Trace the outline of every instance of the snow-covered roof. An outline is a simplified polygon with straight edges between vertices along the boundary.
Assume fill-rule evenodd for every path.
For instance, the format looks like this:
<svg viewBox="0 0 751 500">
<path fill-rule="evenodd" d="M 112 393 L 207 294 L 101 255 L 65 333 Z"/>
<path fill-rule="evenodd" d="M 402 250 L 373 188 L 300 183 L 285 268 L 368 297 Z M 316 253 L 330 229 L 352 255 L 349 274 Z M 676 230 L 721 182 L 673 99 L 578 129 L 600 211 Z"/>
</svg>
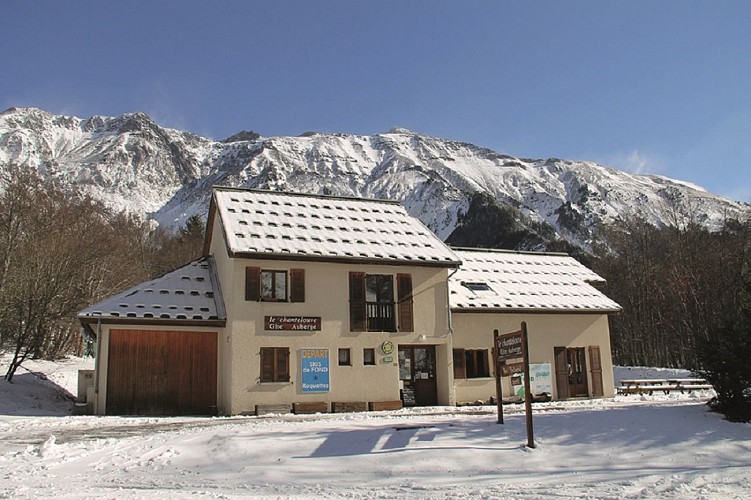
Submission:
<svg viewBox="0 0 751 500">
<path fill-rule="evenodd" d="M 183 321 L 197 323 L 223 322 L 226 317 L 223 301 L 215 272 L 213 257 L 203 257 L 162 276 L 140 284 L 116 295 L 110 297 L 79 312 L 78 317 L 82 322 L 100 319 L 113 319 L 130 321 L 165 322 Z"/>
<path fill-rule="evenodd" d="M 591 285 L 590 282 L 605 282 L 602 278 L 568 255 L 501 251 L 495 250 L 453 249 L 463 263 L 458 271 L 451 276 L 449 285 L 451 309 L 457 311 L 479 311 L 496 310 L 504 312 L 524 311 L 529 312 L 593 312 L 604 313 L 621 311 L 620 306 Z"/>
<path fill-rule="evenodd" d="M 282 259 L 377 262 L 425 266 L 455 267 L 460 263 L 457 255 L 417 219 L 412 217 L 399 202 L 289 193 L 214 187 L 213 200 L 222 224 L 228 249 L 231 255 Z"/>
</svg>

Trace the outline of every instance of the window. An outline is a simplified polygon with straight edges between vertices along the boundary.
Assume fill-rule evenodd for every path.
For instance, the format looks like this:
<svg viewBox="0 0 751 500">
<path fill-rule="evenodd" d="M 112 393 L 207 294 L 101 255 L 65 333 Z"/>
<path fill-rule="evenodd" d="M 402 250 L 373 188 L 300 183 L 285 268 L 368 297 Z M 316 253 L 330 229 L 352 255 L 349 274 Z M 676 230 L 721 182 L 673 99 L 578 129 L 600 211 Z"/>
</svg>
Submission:
<svg viewBox="0 0 751 500">
<path fill-rule="evenodd" d="M 488 359 L 488 349 L 453 349 L 454 375 L 454 379 L 464 379 L 489 377 L 490 373 Z"/>
<path fill-rule="evenodd" d="M 365 348 L 363 351 L 363 364 L 366 365 L 374 365 L 376 364 L 375 353 L 375 349 L 371 348 Z"/>
<path fill-rule="evenodd" d="M 261 367 L 260 382 L 289 382 L 290 378 L 289 371 L 289 348 L 285 347 L 262 347 L 260 351 L 261 363 Z"/>
<path fill-rule="evenodd" d="M 338 366 L 351 366 L 351 350 L 348 348 L 340 348 L 338 351 Z"/>
<path fill-rule="evenodd" d="M 287 300 L 287 271 L 280 271 L 262 270 L 260 275 L 261 297 L 261 301 L 272 301 L 283 302 Z"/>
<path fill-rule="evenodd" d="M 393 275 L 350 272 L 350 326 L 352 331 L 386 331 L 393 332 L 397 331 L 397 314 L 399 321 L 399 331 L 414 331 L 413 318 L 412 287 L 411 274 L 397 274 L 397 291 L 399 300 L 395 301 L 394 279 Z"/>
<path fill-rule="evenodd" d="M 305 276 L 304 269 L 278 270 L 268 270 L 255 267 L 246 267 L 246 284 L 245 292 L 247 301 L 292 302 L 305 302 Z"/>
</svg>

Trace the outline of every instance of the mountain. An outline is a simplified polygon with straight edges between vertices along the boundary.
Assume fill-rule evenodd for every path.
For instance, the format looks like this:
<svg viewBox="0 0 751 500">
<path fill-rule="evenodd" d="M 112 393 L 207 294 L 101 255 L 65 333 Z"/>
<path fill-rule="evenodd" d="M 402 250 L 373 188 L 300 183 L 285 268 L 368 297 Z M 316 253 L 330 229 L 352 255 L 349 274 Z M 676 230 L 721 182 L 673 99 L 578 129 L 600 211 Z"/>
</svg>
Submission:
<svg viewBox="0 0 751 500">
<path fill-rule="evenodd" d="M 94 116 L 87 119 L 54 115 L 35 108 L 11 108 L 0 114 L 0 167 L 13 163 L 36 169 L 42 175 L 83 189 L 115 209 L 134 212 L 176 228 L 193 214 L 206 214 L 211 186 L 215 184 L 313 193 L 398 200 L 442 239 L 458 245 L 528 249 L 560 248 L 561 240 L 588 250 L 596 226 L 635 215 L 658 225 L 668 224 L 683 214 L 710 228 L 718 228 L 727 217 L 737 218 L 750 206 L 721 197 L 692 184 L 659 176 L 627 173 L 585 161 L 516 158 L 467 143 L 431 137 L 401 128 L 370 136 L 308 132 L 298 137 L 263 137 L 255 132 L 243 131 L 219 142 L 187 132 L 161 127 L 145 114 L 136 113 L 113 117 Z"/>
</svg>

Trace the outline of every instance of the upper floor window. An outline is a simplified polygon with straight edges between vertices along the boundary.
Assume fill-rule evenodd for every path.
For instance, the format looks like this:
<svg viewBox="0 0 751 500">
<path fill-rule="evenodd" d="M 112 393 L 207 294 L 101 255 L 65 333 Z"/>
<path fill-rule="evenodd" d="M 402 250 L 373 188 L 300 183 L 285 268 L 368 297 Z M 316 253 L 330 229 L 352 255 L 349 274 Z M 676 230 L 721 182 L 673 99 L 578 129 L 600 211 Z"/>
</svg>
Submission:
<svg viewBox="0 0 751 500">
<path fill-rule="evenodd" d="M 262 269 L 258 267 L 246 267 L 245 298 L 249 301 L 292 302 L 305 302 L 305 274 L 304 269 L 277 270 L 269 269 Z"/>
<path fill-rule="evenodd" d="M 391 332 L 400 331 L 413 331 L 412 281 L 410 274 L 398 274 L 396 291 L 394 287 L 394 276 L 385 274 L 368 274 L 357 272 L 350 272 L 350 327 L 352 331 L 387 331 Z"/>
<path fill-rule="evenodd" d="M 261 270 L 260 278 L 261 284 L 260 293 L 262 301 L 272 301 L 287 302 L 287 271 L 267 270 Z"/>
</svg>

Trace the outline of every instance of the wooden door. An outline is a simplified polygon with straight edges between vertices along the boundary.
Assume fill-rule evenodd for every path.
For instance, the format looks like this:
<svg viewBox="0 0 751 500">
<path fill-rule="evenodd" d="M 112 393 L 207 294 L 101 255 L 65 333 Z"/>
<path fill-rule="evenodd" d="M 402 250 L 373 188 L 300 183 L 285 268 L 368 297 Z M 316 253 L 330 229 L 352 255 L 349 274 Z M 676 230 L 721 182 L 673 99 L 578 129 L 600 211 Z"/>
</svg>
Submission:
<svg viewBox="0 0 751 500">
<path fill-rule="evenodd" d="M 107 415 L 208 415 L 216 413 L 217 359 L 217 332 L 159 331 L 133 330 L 110 330 L 107 378 L 106 411 Z"/>
<path fill-rule="evenodd" d="M 588 397 L 586 360 L 584 348 L 567 348 L 569 396 L 572 397 Z"/>
<path fill-rule="evenodd" d="M 437 404 L 437 390 L 436 373 L 435 346 L 399 346 L 399 372 L 403 387 L 401 395 L 404 406 L 433 406 Z"/>
</svg>

